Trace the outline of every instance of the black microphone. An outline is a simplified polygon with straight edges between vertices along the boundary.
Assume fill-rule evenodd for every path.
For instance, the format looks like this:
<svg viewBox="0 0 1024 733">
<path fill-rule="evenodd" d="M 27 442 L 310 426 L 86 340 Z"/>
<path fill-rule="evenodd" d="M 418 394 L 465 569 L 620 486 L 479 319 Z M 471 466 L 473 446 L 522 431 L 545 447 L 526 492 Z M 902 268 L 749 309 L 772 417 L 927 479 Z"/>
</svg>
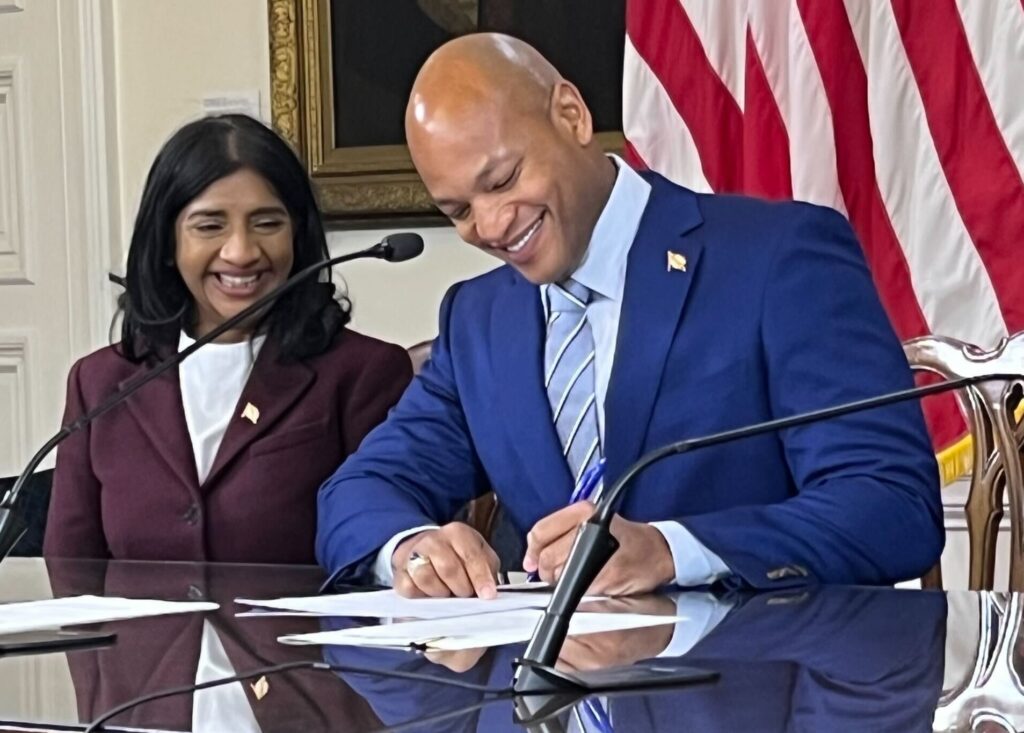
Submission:
<svg viewBox="0 0 1024 733">
<path fill-rule="evenodd" d="M 677 442 L 650 451 L 630 466 L 600 499 L 590 520 L 580 528 L 548 605 L 531 638 L 523 657 L 515 662 L 515 692 L 525 694 L 551 694 L 556 692 L 645 687 L 672 685 L 706 679 L 698 674 L 699 670 L 685 670 L 682 676 L 673 676 L 669 670 L 639 666 L 602 671 L 602 677 L 564 674 L 554 668 L 566 636 L 570 619 L 587 589 L 619 546 L 610 529 L 610 524 L 622 497 L 637 475 L 650 465 L 666 457 L 762 434 L 809 424 L 845 415 L 966 387 L 988 381 L 1018 381 L 1024 374 L 990 374 L 972 376 L 904 390 L 814 411 Z"/>
<path fill-rule="evenodd" d="M 201 347 L 271 305 L 298 285 L 325 268 L 359 258 L 379 258 L 394 263 L 414 258 L 424 250 L 423 238 L 414 232 L 391 234 L 372 247 L 358 252 L 342 255 L 313 264 L 296 273 L 280 286 L 216 327 L 184 349 L 125 383 L 123 387 L 98 406 L 66 425 L 39 449 L 0 503 L 0 562 L 5 558 L 24 533 L 26 525 L 18 506 L 18 500 L 24 485 L 43 459 L 61 442 L 122 402 L 141 387 L 177 365 Z"/>
</svg>

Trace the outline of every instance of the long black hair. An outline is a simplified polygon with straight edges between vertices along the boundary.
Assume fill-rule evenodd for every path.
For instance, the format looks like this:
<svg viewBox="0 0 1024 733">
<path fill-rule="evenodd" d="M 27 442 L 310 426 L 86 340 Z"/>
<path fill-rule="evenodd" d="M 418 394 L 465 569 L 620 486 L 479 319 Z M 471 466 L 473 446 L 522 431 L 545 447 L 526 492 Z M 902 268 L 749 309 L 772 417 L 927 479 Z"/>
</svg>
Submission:
<svg viewBox="0 0 1024 733">
<path fill-rule="evenodd" d="M 129 359 L 137 362 L 176 351 L 180 331 L 189 328 L 195 320 L 194 301 L 175 264 L 177 218 L 183 208 L 214 182 L 247 167 L 267 180 L 291 217 L 293 232 L 293 273 L 329 256 L 320 213 L 307 172 L 290 147 L 274 132 L 249 116 L 232 114 L 204 118 L 183 126 L 163 145 L 148 174 L 135 223 L 127 259 L 126 290 L 118 299 L 122 315 L 121 352 Z M 303 359 L 326 351 L 339 330 L 350 320 L 348 298 L 337 298 L 327 270 L 326 282 L 310 279 L 281 298 L 263 318 L 258 328 L 276 343 L 279 358 L 287 360 Z"/>
</svg>

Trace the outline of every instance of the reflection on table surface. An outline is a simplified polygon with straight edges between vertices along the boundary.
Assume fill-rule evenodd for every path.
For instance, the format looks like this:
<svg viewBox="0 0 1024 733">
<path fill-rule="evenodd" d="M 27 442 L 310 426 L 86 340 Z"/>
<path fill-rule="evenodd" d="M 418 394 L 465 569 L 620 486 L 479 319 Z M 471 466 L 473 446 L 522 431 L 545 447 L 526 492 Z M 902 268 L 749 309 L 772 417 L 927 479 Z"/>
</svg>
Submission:
<svg viewBox="0 0 1024 733">
<path fill-rule="evenodd" d="M 138 706 L 114 719 L 116 726 L 167 731 L 360 731 L 387 728 L 428 731 L 717 731 L 862 730 L 869 731 L 1016 731 L 1024 729 L 1021 628 L 1024 611 L 1021 597 L 1009 594 L 829 587 L 785 593 L 715 595 L 704 591 L 605 601 L 601 610 L 684 616 L 685 622 L 570 638 L 558 664 L 569 672 L 656 659 L 656 664 L 698 667 L 718 673 L 716 681 L 684 688 L 548 701 L 543 719 L 521 727 L 514 720 L 514 701 L 466 689 L 376 675 L 300 670 L 267 677 L 264 684 L 240 683 L 197 694 L 182 694 Z M 115 622 L 98 626 L 118 633 L 114 645 L 74 652 L 0 658 L 0 722 L 74 726 L 87 724 L 110 708 L 143 694 L 288 661 L 327 661 L 333 664 L 417 673 L 505 688 L 522 645 L 448 653 L 342 647 L 298 647 L 278 644 L 277 636 L 368 623 L 364 620 L 285 616 L 237 617 L 236 597 L 263 598 L 313 594 L 323 574 L 316 568 L 302 567 L 9 559 L 0 564 L 0 600 L 12 601 L 81 594 L 219 602 L 218 611 Z"/>
</svg>

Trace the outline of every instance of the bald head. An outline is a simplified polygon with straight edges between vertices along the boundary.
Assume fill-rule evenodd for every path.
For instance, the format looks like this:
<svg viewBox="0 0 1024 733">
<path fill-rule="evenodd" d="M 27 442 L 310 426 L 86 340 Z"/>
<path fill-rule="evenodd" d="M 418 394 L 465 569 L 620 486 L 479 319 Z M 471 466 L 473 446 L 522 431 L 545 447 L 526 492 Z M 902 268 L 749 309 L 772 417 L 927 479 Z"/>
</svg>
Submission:
<svg viewBox="0 0 1024 733">
<path fill-rule="evenodd" d="M 496 33 L 481 33 L 459 37 L 443 45 L 430 56 L 418 74 L 411 91 L 406 118 L 407 135 L 414 137 L 423 132 L 436 131 L 438 127 L 451 123 L 471 110 L 477 113 L 485 110 L 493 114 L 545 114 L 556 82 L 564 81 L 557 70 L 532 46 L 516 38 Z"/>
</svg>

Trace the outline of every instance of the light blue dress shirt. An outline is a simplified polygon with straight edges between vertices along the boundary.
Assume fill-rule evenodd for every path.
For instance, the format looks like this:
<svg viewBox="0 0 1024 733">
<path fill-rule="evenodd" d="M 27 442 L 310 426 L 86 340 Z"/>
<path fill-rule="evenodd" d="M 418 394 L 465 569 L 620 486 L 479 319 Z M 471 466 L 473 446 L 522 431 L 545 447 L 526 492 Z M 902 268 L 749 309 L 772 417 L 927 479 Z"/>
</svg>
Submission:
<svg viewBox="0 0 1024 733">
<path fill-rule="evenodd" d="M 603 445 L 605 438 L 605 402 L 614 360 L 629 251 L 634 240 L 651 191 L 650 185 L 620 158 L 612 155 L 618 171 L 610 197 L 597 222 L 582 263 L 570 277 L 593 291 L 586 313 L 595 341 L 595 386 L 600 437 Z M 676 573 L 675 584 L 686 587 L 705 584 L 730 574 L 730 570 L 718 556 L 705 547 L 680 523 L 672 521 L 650 523 L 663 535 L 671 551 Z M 398 533 L 387 542 L 378 554 L 373 571 L 377 582 L 388 585 L 393 582 L 391 559 L 396 546 L 409 535 L 437 527 L 424 525 Z M 540 295 L 547 321 L 547 285 L 540 287 Z"/>
</svg>

